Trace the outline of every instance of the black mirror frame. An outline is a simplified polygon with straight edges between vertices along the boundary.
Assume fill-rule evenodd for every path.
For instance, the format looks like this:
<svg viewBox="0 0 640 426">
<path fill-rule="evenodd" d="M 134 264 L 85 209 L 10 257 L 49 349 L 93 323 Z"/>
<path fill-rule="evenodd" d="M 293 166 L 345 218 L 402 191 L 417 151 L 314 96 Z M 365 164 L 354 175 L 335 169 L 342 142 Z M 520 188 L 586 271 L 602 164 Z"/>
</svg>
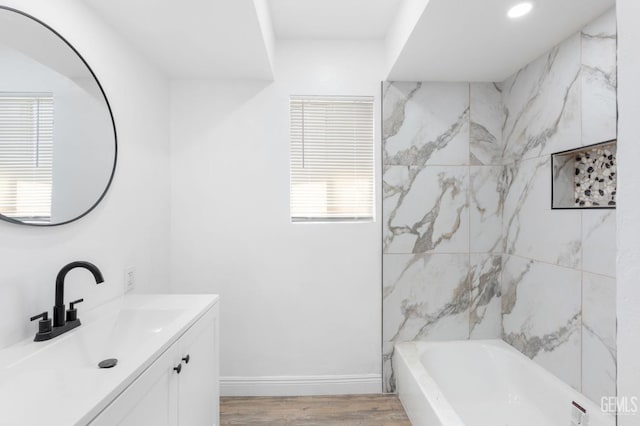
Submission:
<svg viewBox="0 0 640 426">
<path fill-rule="evenodd" d="M 51 224 L 47 224 L 27 223 L 16 220 L 0 214 L 0 220 L 15 224 L 26 226 L 41 227 L 53 227 L 68 224 L 79 220 L 87 215 L 97 207 L 106 195 L 113 181 L 115 174 L 118 156 L 118 142 L 116 126 L 111 106 L 104 90 L 101 84 L 93 70 L 84 58 L 73 45 L 58 32 L 41 20 L 29 14 L 14 8 L 0 5 L 0 10 L 5 10 L 16 13 L 34 21 L 45 27 L 66 44 L 78 57 L 86 67 L 97 84 L 106 104 L 112 124 L 114 140 L 114 158 L 112 171 L 104 190 L 95 203 L 82 214 L 72 219 L 63 222 Z"/>
</svg>

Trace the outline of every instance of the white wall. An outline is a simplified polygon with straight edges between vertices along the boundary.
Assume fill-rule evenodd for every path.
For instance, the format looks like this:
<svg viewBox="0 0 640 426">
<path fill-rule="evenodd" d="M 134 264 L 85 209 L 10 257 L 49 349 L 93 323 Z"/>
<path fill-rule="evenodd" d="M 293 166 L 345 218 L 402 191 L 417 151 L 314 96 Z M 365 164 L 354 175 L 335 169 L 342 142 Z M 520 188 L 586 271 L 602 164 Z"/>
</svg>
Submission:
<svg viewBox="0 0 640 426">
<path fill-rule="evenodd" d="M 171 279 L 173 292 L 208 292 L 221 294 L 221 369 L 223 394 L 270 394 L 380 391 L 381 278 L 380 223 L 291 224 L 289 216 L 289 164 L 288 103 L 290 95 L 336 94 L 375 96 L 378 106 L 384 59 L 378 44 L 337 42 L 279 42 L 275 54 L 276 78 L 274 82 L 172 81 L 171 118 L 172 215 L 171 224 Z M 379 126 L 376 122 L 376 153 L 379 153 Z M 281 382 L 291 379 L 290 385 Z"/>
<path fill-rule="evenodd" d="M 106 281 L 99 286 L 93 284 L 91 276 L 83 271 L 75 271 L 68 275 L 66 301 L 84 296 L 86 302 L 78 308 L 83 311 L 122 294 L 124 268 L 132 263 L 137 266 L 139 292 L 159 292 L 168 290 L 168 230 L 169 226 L 168 165 L 168 82 L 130 49 L 128 45 L 85 8 L 81 0 L 4 0 L 1 4 L 22 10 L 41 19 L 57 30 L 81 52 L 101 81 L 113 108 L 118 134 L 119 149 L 118 166 L 112 187 L 103 202 L 89 215 L 78 222 L 60 227 L 40 228 L 20 226 L 0 221 L 0 310 L 4 314 L 0 326 L 0 348 L 33 335 L 37 325 L 29 323 L 28 317 L 51 308 L 54 301 L 54 282 L 58 270 L 70 260 L 88 260 L 97 264 L 103 271 Z"/>
<path fill-rule="evenodd" d="M 640 207 L 637 192 L 640 187 L 640 170 L 637 166 L 637 162 L 640 157 L 640 145 L 637 140 L 640 133 L 640 99 L 638 95 L 640 91 L 640 27 L 636 24 L 640 18 L 640 3 L 636 0 L 617 0 L 618 35 L 618 62 L 619 66 L 618 81 L 619 116 L 618 135 L 618 187 L 620 202 L 617 209 L 618 231 L 617 235 L 618 253 L 617 265 L 618 283 L 617 291 L 618 355 L 618 397 L 640 397 L 640 285 L 638 281 L 640 274 L 640 222 L 637 217 Z M 618 416 L 618 426 L 637 425 L 640 414 L 630 416 Z"/>
<path fill-rule="evenodd" d="M 387 35 L 385 39 L 385 56 L 386 60 L 385 67 L 385 78 L 388 76 L 403 50 L 410 37 L 423 14 L 430 0 L 403 0 L 400 4 L 399 8 L 391 24 Z"/>
</svg>

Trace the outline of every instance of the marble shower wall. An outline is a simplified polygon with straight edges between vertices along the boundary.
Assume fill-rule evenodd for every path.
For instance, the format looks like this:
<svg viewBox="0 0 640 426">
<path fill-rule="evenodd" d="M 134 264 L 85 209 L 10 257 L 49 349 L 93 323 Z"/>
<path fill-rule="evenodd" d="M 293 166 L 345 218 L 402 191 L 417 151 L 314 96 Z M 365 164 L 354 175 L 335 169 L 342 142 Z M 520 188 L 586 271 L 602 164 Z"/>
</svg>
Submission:
<svg viewBox="0 0 640 426">
<path fill-rule="evenodd" d="M 613 9 L 500 84 L 507 118 L 503 130 L 505 170 L 505 188 L 503 218 L 504 258 L 501 290 L 503 339 L 597 403 L 602 396 L 615 395 L 616 372 L 615 271 L 615 210 L 550 210 L 550 154 L 616 138 L 616 21 Z"/>
<path fill-rule="evenodd" d="M 383 328 L 384 382 L 386 391 L 395 391 L 391 362 L 394 342 L 413 340 L 438 340 L 500 337 L 598 403 L 602 395 L 615 395 L 615 210 L 571 211 L 550 209 L 550 153 L 616 138 L 616 40 L 615 13 L 613 9 L 502 83 L 454 83 L 392 82 L 383 84 Z"/>
<path fill-rule="evenodd" d="M 481 338 L 499 338 L 501 334 L 500 276 L 502 267 L 502 210 L 504 202 L 501 130 L 505 118 L 498 87 L 490 83 L 477 84 L 461 83 L 384 83 L 383 90 L 383 325 L 385 391 L 395 391 L 391 361 L 394 342 L 413 340 L 435 340 Z"/>
</svg>

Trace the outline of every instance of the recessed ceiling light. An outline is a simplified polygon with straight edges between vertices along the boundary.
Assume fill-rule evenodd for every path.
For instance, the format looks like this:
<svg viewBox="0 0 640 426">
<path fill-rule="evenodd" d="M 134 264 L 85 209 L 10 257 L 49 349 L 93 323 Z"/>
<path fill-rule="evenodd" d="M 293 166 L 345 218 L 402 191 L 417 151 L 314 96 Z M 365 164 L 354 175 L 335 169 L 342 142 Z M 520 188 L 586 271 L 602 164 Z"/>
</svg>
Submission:
<svg viewBox="0 0 640 426">
<path fill-rule="evenodd" d="M 529 13 L 533 8 L 533 4 L 530 2 L 523 2 L 515 5 L 508 10 L 507 15 L 508 17 L 513 19 L 521 17 Z"/>
</svg>

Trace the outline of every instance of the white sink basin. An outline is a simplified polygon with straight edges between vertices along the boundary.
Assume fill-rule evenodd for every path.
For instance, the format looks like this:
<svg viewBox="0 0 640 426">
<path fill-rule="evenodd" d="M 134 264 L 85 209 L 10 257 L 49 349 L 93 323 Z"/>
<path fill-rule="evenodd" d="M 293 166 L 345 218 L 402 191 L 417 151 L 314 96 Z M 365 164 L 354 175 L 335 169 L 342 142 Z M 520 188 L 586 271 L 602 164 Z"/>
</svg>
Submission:
<svg viewBox="0 0 640 426">
<path fill-rule="evenodd" d="M 37 369 L 95 368 L 99 362 L 108 358 L 115 358 L 123 362 L 133 357 L 140 351 L 145 349 L 147 342 L 160 334 L 185 311 L 183 310 L 159 310 L 121 309 L 98 321 L 83 325 L 76 330 L 60 336 L 44 348 L 7 366 L 8 368 Z"/>
<path fill-rule="evenodd" d="M 49 341 L 43 342 L 24 341 L 0 352 L 0 424 L 15 425 L 45 424 L 62 425 L 85 424 L 101 411 L 111 400 L 123 390 L 161 353 L 165 350 L 191 325 L 218 300 L 216 295 L 150 295 L 146 296 L 127 296 L 89 312 L 80 312 L 81 326 Z M 108 358 L 118 358 L 118 365 L 109 369 L 100 369 L 97 363 Z"/>
</svg>

